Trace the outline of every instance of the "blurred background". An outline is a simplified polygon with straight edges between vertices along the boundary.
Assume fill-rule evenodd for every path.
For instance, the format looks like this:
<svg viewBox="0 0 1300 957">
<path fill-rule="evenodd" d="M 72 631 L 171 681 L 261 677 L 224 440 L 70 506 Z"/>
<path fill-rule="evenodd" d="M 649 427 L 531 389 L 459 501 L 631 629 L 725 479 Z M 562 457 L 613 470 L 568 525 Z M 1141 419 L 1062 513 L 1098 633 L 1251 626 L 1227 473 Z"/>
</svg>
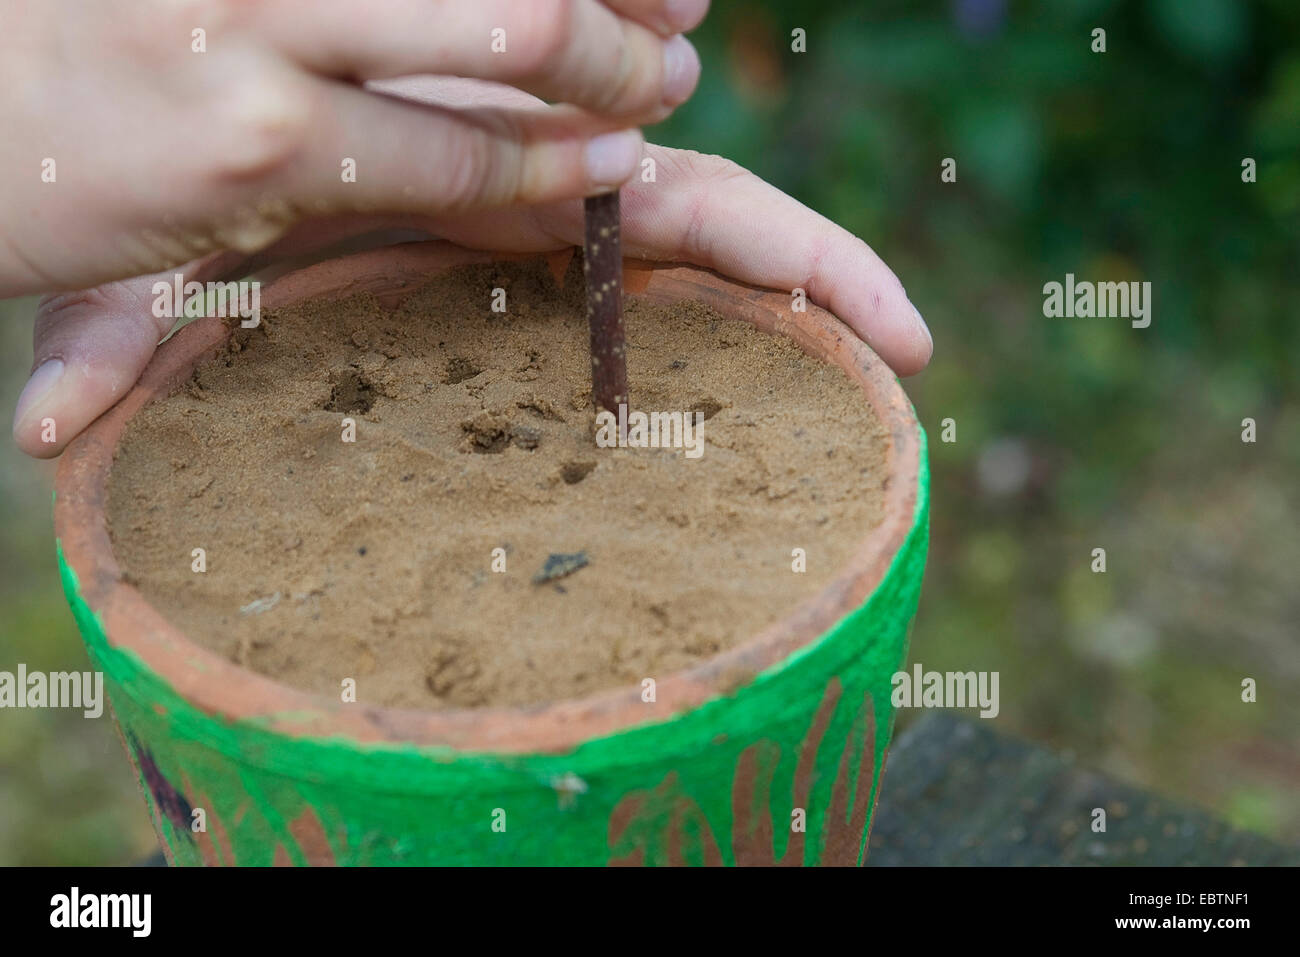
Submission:
<svg viewBox="0 0 1300 957">
<path fill-rule="evenodd" d="M 934 363 L 906 385 L 930 438 L 933 490 L 931 557 L 909 658 L 928 669 L 1001 672 L 999 730 L 1036 740 L 1085 764 L 1283 842 L 1300 842 L 1300 318 L 1300 11 L 1294 0 L 894 0 L 719 0 L 695 36 L 705 68 L 698 95 L 648 137 L 666 144 L 728 155 L 867 240 L 898 274 L 934 331 Z M 146 812 L 109 720 L 87 721 L 74 712 L 9 710 L 0 733 L 0 863 L 125 863 L 154 849 Z M 61 670 L 88 666 L 57 578 L 50 515 L 51 464 L 27 461 L 7 440 L 0 444 L 0 669 Z M 1118 319 L 1044 319 L 1042 286 L 1071 272 L 1079 279 L 1153 283 L 1153 323 L 1145 330 Z M 7 422 L 29 367 L 32 300 L 0 301 L 0 404 Z M 1244 677 L 1258 681 L 1258 703 L 1240 701 Z M 1107 549 L 1107 573 L 1089 570 L 1095 547 Z M 1257 421 L 1257 443 L 1241 442 L 1242 418 Z M 1242 160 L 1256 160 L 1257 183 L 1242 183 Z M 956 159 L 956 183 L 940 182 L 941 163 Z M 1090 51 L 1095 27 L 1106 29 L 1106 53 Z M 956 442 L 940 442 L 943 419 L 956 421 Z M 794 29 L 806 30 L 806 53 L 791 52 Z"/>
</svg>

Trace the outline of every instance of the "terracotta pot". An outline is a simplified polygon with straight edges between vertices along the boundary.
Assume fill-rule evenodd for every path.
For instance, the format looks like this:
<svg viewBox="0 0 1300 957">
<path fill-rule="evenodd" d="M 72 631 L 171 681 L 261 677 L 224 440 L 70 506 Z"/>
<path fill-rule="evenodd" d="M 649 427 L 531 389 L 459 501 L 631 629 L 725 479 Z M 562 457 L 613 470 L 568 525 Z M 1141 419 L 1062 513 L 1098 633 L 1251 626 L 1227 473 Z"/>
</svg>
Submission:
<svg viewBox="0 0 1300 957">
<path fill-rule="evenodd" d="M 56 479 L 55 526 L 65 587 L 95 668 L 103 671 L 111 705 L 169 858 L 174 864 L 346 864 L 859 863 L 863 853 L 891 727 L 890 678 L 905 660 L 908 628 L 918 600 L 928 538 L 928 476 L 924 435 L 895 376 L 848 328 L 817 306 L 793 315 L 787 295 L 733 283 L 703 269 L 627 261 L 626 294 L 658 302 L 697 298 L 725 315 L 794 339 L 808 354 L 845 369 L 890 431 L 885 516 L 830 585 L 784 618 L 730 651 L 659 681 L 655 703 L 643 702 L 639 686 L 537 707 L 428 712 L 365 707 L 303 692 L 241 668 L 188 639 L 122 579 L 105 524 L 106 488 L 115 446 L 127 422 L 143 405 L 183 385 L 198 362 L 217 352 L 230 330 L 220 319 L 199 319 L 162 345 L 136 387 L 65 451 Z M 368 290 L 393 305 L 433 274 L 454 265 L 503 258 L 434 242 L 365 252 L 292 272 L 263 289 L 263 308 Z M 558 278 L 573 253 L 549 258 Z"/>
</svg>

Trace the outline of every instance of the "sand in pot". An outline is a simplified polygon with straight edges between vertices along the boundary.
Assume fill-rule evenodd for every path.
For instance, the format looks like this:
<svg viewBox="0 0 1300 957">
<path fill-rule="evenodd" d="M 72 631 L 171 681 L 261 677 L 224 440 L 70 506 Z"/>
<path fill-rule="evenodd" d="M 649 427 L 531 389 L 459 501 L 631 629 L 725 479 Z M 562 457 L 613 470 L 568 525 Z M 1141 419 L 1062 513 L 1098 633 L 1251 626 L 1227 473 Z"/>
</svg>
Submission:
<svg viewBox="0 0 1300 957">
<path fill-rule="evenodd" d="M 634 410 L 703 413 L 702 454 L 692 459 L 682 448 L 597 448 L 581 280 L 572 268 L 563 294 L 539 263 L 466 267 L 436 280 L 392 311 L 368 296 L 308 303 L 264 315 L 260 329 L 238 331 L 225 355 L 201 367 L 185 389 L 137 414 L 119 445 L 109 489 L 108 517 L 115 551 L 129 581 L 190 638 L 255 671 L 333 697 L 351 677 L 361 704 L 431 708 L 537 704 L 635 684 L 676 671 L 749 639 L 825 586 L 881 517 L 886 436 L 858 390 L 840 371 L 810 359 L 793 344 L 688 302 L 665 307 L 627 301 L 628 366 Z M 794 548 L 806 552 L 806 572 L 792 570 Z M 193 571 L 196 548 L 203 548 L 206 572 Z"/>
</svg>

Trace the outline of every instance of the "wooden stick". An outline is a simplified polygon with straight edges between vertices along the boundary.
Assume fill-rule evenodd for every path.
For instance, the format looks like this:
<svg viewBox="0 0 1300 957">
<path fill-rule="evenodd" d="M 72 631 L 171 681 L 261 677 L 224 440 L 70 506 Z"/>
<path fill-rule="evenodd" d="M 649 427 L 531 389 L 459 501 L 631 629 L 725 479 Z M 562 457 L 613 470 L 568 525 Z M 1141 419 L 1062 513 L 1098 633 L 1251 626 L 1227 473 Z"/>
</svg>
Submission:
<svg viewBox="0 0 1300 957">
<path fill-rule="evenodd" d="M 594 405 L 619 416 L 619 404 L 628 404 L 628 391 L 622 306 L 622 284 L 619 192 L 612 193 L 585 199 L 584 271 L 587 289 L 587 316 L 589 325 Z"/>
</svg>

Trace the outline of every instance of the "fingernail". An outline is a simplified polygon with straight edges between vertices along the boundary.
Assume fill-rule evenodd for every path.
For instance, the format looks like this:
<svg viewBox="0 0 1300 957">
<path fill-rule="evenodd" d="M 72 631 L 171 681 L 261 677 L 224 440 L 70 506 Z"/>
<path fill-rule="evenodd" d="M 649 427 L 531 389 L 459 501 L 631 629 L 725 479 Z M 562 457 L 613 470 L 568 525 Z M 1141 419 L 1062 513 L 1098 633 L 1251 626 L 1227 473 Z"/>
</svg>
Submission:
<svg viewBox="0 0 1300 957">
<path fill-rule="evenodd" d="M 669 105 L 676 105 L 685 101 L 694 90 L 700 74 L 700 60 L 692 44 L 681 35 L 676 35 L 664 44 L 663 100 Z"/>
<path fill-rule="evenodd" d="M 702 21 L 709 5 L 709 0 L 666 0 L 664 8 L 664 16 L 671 29 L 683 32 L 693 29 Z"/>
<path fill-rule="evenodd" d="M 30 411 L 38 407 L 45 398 L 53 391 L 64 371 L 64 362 L 59 359 L 50 359 L 40 365 L 32 375 L 20 394 L 15 410 L 14 421 L 16 425 L 21 423 Z"/>
<path fill-rule="evenodd" d="M 599 135 L 587 143 L 584 152 L 584 161 L 589 181 L 596 186 L 619 186 L 633 174 L 641 158 L 644 141 L 639 130 L 626 130 Z"/>
</svg>

